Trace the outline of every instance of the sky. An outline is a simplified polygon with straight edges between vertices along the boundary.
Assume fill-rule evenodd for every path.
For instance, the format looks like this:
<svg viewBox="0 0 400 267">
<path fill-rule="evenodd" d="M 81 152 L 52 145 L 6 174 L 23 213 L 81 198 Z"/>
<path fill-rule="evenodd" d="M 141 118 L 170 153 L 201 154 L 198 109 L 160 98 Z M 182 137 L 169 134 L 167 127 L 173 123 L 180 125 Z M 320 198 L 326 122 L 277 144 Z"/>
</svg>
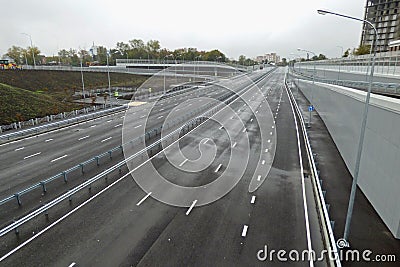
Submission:
<svg viewBox="0 0 400 267">
<path fill-rule="evenodd" d="M 160 41 L 161 46 L 172 50 L 185 47 L 195 47 L 199 50 L 220 49 L 228 58 L 237 58 L 242 54 L 250 58 L 267 53 L 274 52 L 283 57 L 295 57 L 291 53 L 299 54 L 297 47 L 337 58 L 341 53 L 341 47 L 352 48 L 359 46 L 362 26 L 360 22 L 329 15 L 324 16 L 317 14 L 316 9 L 324 9 L 361 18 L 363 17 L 366 0 L 248 0 L 244 1 L 208 0 L 112 0 L 26 0 L 18 1 L 0 0 L 0 5 L 3 12 L 3 21 L 0 25 L 0 55 L 4 54 L 13 45 L 26 47 L 30 45 L 29 37 L 20 33 L 28 33 L 32 38 L 33 43 L 47 56 L 55 55 L 60 49 L 79 48 L 89 49 L 93 43 L 111 48 L 118 42 L 127 42 L 132 39 L 141 39 L 145 41 L 152 39 Z"/>
</svg>

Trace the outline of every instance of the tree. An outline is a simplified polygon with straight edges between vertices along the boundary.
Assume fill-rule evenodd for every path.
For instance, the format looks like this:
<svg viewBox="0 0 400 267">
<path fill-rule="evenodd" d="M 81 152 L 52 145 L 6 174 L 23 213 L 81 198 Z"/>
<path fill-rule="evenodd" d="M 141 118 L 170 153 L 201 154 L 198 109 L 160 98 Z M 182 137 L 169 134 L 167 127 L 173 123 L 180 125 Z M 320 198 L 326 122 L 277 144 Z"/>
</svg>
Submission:
<svg viewBox="0 0 400 267">
<path fill-rule="evenodd" d="M 21 47 L 13 46 L 10 48 L 9 48 L 6 54 L 6 55 L 14 60 L 16 64 L 22 64 L 24 61 L 25 63 L 25 56 L 26 50 Z"/>
<path fill-rule="evenodd" d="M 240 55 L 238 61 L 239 64 L 241 65 L 245 65 L 245 63 L 246 57 L 244 55 Z"/>
<path fill-rule="evenodd" d="M 39 61 L 38 62 L 38 57 L 41 51 L 37 48 L 39 47 L 29 47 L 26 49 L 28 64 L 33 65 L 34 61 L 33 62 L 32 54 L 35 58 L 35 62 L 38 63 Z"/>
<path fill-rule="evenodd" d="M 369 45 L 361 45 L 354 51 L 354 55 L 360 55 L 369 54 L 370 52 L 370 50 L 371 46 Z"/>
</svg>

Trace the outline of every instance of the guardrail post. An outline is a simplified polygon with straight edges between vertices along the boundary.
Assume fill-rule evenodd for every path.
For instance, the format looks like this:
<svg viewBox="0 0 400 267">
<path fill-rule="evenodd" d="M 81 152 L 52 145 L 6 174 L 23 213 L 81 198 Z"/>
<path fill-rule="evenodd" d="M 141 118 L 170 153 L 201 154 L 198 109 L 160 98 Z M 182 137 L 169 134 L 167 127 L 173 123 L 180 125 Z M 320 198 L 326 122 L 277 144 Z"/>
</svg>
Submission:
<svg viewBox="0 0 400 267">
<path fill-rule="evenodd" d="M 21 129 L 22 128 L 20 120 L 18 123 L 18 127 Z"/>
<path fill-rule="evenodd" d="M 35 124 L 38 125 L 39 123 L 38 122 L 38 118 L 35 118 Z"/>
<path fill-rule="evenodd" d="M 67 174 L 64 170 L 63 174 L 63 178 L 65 183 L 67 183 L 68 179 L 67 181 Z"/>
<path fill-rule="evenodd" d="M 112 150 L 108 151 L 110 159 L 112 159 L 112 151 L 110 151 Z"/>
<path fill-rule="evenodd" d="M 99 157 L 97 156 L 95 157 L 97 166 L 99 166 Z"/>
<path fill-rule="evenodd" d="M 81 172 L 84 173 L 84 164 L 80 163 L 82 164 L 79 164 L 81 168 Z"/>
<path fill-rule="evenodd" d="M 46 183 L 43 181 L 40 182 L 40 183 L 42 187 L 43 192 L 46 193 L 47 192 Z"/>
<path fill-rule="evenodd" d="M 21 194 L 17 193 L 13 195 L 15 196 L 15 197 L 19 206 L 23 205 L 22 204 L 20 199 L 20 195 Z"/>
</svg>

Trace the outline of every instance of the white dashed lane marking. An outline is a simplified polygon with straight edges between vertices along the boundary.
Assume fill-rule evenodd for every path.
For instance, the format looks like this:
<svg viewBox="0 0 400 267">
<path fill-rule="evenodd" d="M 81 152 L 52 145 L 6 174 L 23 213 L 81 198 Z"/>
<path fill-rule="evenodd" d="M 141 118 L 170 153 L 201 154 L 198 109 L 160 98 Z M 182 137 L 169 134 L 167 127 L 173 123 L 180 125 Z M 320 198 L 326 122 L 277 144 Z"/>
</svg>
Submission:
<svg viewBox="0 0 400 267">
<path fill-rule="evenodd" d="M 41 154 L 41 152 L 37 152 L 37 153 L 24 157 L 24 159 L 27 159 Z"/>
</svg>

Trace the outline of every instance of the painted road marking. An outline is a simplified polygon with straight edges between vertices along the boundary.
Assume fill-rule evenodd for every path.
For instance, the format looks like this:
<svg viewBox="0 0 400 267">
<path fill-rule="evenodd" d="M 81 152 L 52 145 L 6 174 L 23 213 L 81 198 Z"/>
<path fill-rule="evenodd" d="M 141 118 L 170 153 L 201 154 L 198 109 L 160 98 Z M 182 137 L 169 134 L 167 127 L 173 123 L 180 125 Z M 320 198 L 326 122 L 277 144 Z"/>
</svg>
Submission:
<svg viewBox="0 0 400 267">
<path fill-rule="evenodd" d="M 248 227 L 249 226 L 245 225 L 244 224 L 241 236 L 244 237 L 246 237 L 248 229 Z"/>
<path fill-rule="evenodd" d="M 143 118 L 147 116 L 145 115 L 144 115 L 139 118 Z"/>
<path fill-rule="evenodd" d="M 89 127 L 91 127 L 92 128 L 97 126 L 95 125 L 93 125 Z"/>
<path fill-rule="evenodd" d="M 251 123 L 253 120 L 253 118 L 251 118 L 250 121 Z"/>
<path fill-rule="evenodd" d="M 122 124 L 118 124 L 113 127 L 116 128 L 120 126 L 122 126 Z"/>
<path fill-rule="evenodd" d="M 67 267 L 72 267 L 76 265 L 76 264 L 77 263 L 73 262 Z"/>
<path fill-rule="evenodd" d="M 271 141 L 269 138 L 267 142 L 270 143 Z"/>
<path fill-rule="evenodd" d="M 79 140 L 83 140 L 89 137 L 89 135 L 87 135 L 85 136 L 78 139 Z"/>
<path fill-rule="evenodd" d="M 59 160 L 68 156 L 69 155 L 64 155 L 60 157 L 52 160 L 49 162 L 54 162 Z"/>
<path fill-rule="evenodd" d="M 194 200 L 188 210 L 187 209 L 186 215 L 189 215 L 191 211 L 197 202 L 197 200 Z"/>
<path fill-rule="evenodd" d="M 215 171 L 215 173 L 219 171 L 222 166 L 222 164 L 219 164 Z"/>
<path fill-rule="evenodd" d="M 273 126 L 272 124 L 272 128 L 275 128 L 274 124 Z"/>
<path fill-rule="evenodd" d="M 26 159 L 27 159 L 41 154 L 41 152 L 36 153 L 25 157 L 23 158 Z"/>
<path fill-rule="evenodd" d="M 263 166 L 265 164 L 265 160 L 263 160 L 262 163 Z"/>
<path fill-rule="evenodd" d="M 257 180 L 257 181 L 261 181 L 261 175 L 258 175 Z"/>
<path fill-rule="evenodd" d="M 185 159 L 182 163 L 179 164 L 180 167 L 184 165 L 188 160 L 189 159 Z"/>
<path fill-rule="evenodd" d="M 203 140 L 203 144 L 205 144 L 211 139 L 207 138 L 206 138 L 204 142 Z"/>
<path fill-rule="evenodd" d="M 149 192 L 146 196 L 141 199 L 136 205 L 138 206 L 142 204 L 151 194 L 153 192 Z"/>
<path fill-rule="evenodd" d="M 22 150 L 26 147 L 21 147 L 16 149 L 13 151 L 17 151 Z"/>
<path fill-rule="evenodd" d="M 245 128 L 242 130 L 243 134 L 246 130 L 246 128 Z"/>
<path fill-rule="evenodd" d="M 264 150 L 266 151 L 264 152 L 268 152 L 268 148 Z"/>
<path fill-rule="evenodd" d="M 133 128 L 138 128 L 142 126 L 142 124 L 138 125 Z"/>
<path fill-rule="evenodd" d="M 252 196 L 251 201 L 250 203 L 253 204 L 255 203 L 256 196 Z"/>
<path fill-rule="evenodd" d="M 111 122 L 113 120 L 108 120 L 107 123 Z"/>
<path fill-rule="evenodd" d="M 108 138 L 101 140 L 101 142 L 104 142 L 109 140 L 113 138 L 112 137 L 108 137 Z"/>
<path fill-rule="evenodd" d="M 156 119 L 160 119 L 164 117 L 163 116 L 160 116 Z"/>
<path fill-rule="evenodd" d="M 53 139 L 50 138 L 50 139 L 45 140 L 45 142 L 49 142 L 53 140 Z"/>
<path fill-rule="evenodd" d="M 235 148 L 237 144 L 237 142 L 235 142 L 232 146 L 232 148 Z"/>
<path fill-rule="evenodd" d="M 271 130 L 270 135 L 273 135 L 273 132 Z"/>
<path fill-rule="evenodd" d="M 219 129 L 220 130 L 224 127 L 222 126 L 220 126 Z"/>
<path fill-rule="evenodd" d="M 176 109 L 175 110 L 175 111 L 179 111 L 181 109 L 178 108 Z"/>
<path fill-rule="evenodd" d="M 158 111 L 163 111 L 165 109 L 163 108 Z"/>
</svg>

